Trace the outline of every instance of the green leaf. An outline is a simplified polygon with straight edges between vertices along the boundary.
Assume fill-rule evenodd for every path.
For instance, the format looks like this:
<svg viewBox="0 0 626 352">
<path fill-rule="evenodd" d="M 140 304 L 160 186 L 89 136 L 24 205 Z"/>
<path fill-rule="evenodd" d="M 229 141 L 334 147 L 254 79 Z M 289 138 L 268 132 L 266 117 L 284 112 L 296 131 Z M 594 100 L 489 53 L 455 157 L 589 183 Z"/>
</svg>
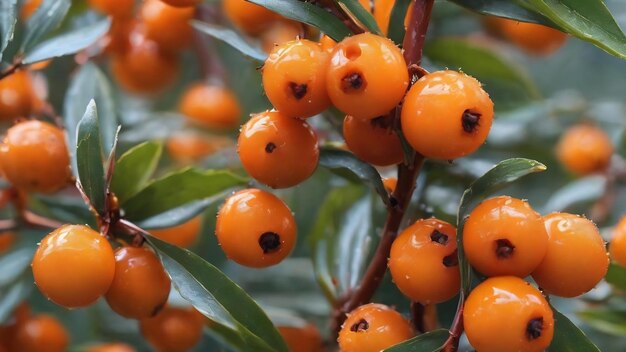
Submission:
<svg viewBox="0 0 626 352">
<path fill-rule="evenodd" d="M 541 172 L 546 170 L 546 166 L 537 161 L 523 158 L 514 158 L 505 160 L 499 163 L 471 184 L 469 188 L 464 192 L 459 206 L 457 217 L 457 233 L 458 253 L 461 276 L 461 285 L 462 289 L 465 294 L 469 293 L 471 282 L 471 267 L 466 258 L 463 248 L 463 228 L 469 214 L 477 205 L 489 196 L 521 178 L 532 173 Z"/>
<path fill-rule="evenodd" d="M 120 202 L 123 203 L 142 189 L 148 182 L 156 170 L 160 158 L 162 153 L 162 144 L 158 142 L 145 142 L 130 149 L 119 158 L 116 164 L 111 184 L 111 189 L 115 194 Z"/>
<path fill-rule="evenodd" d="M 286 17 L 318 28 L 327 35 L 336 41 L 340 41 L 345 37 L 349 36 L 351 32 L 343 22 L 325 10 L 311 3 L 297 0 L 248 0 L 249 2 L 254 3 L 267 8 Z"/>
<path fill-rule="evenodd" d="M 576 313 L 578 317 L 591 326 L 598 330 L 609 334 L 626 337 L 626 311 L 608 310 L 589 310 L 585 311 L 581 311 Z"/>
<path fill-rule="evenodd" d="M 21 303 L 30 293 L 33 287 L 33 278 L 31 273 L 30 266 L 35 249 L 30 246 L 19 249 L 0 257 L 0 266 L 3 270 L 0 273 L 0 323 L 5 322 L 11 315 L 15 307 Z"/>
<path fill-rule="evenodd" d="M 386 205 L 389 205 L 389 195 L 383 184 L 381 176 L 375 168 L 369 164 L 362 161 L 357 158 L 351 153 L 346 151 L 333 148 L 321 148 L 320 152 L 319 165 L 328 169 L 341 176 L 354 182 L 359 182 L 368 185 L 378 193 Z"/>
<path fill-rule="evenodd" d="M 215 170 L 201 171 L 194 169 L 186 169 L 173 173 L 154 181 L 123 203 L 121 207 L 125 210 L 127 218 L 134 221 L 143 220 L 189 203 L 213 196 L 231 187 L 245 184 L 247 179 L 226 171 L 219 171 Z"/>
<path fill-rule="evenodd" d="M 554 336 L 548 352 L 600 352 L 600 349 L 574 324 L 564 315 L 553 308 L 555 323 Z"/>
<path fill-rule="evenodd" d="M 425 55 L 434 63 L 443 68 L 458 69 L 476 78 L 483 84 L 485 89 L 496 103 L 495 106 L 500 109 L 509 109 L 530 103 L 540 97 L 538 90 L 523 71 L 489 49 L 462 39 L 450 38 L 430 40 L 425 47 Z"/>
<path fill-rule="evenodd" d="M 100 214 L 103 214 L 105 199 L 105 175 L 104 171 L 100 132 L 96 103 L 92 99 L 88 105 L 83 117 L 80 121 L 77 128 L 76 151 L 75 155 L 77 168 L 78 181 L 85 194 L 89 198 L 91 206 Z"/>
<path fill-rule="evenodd" d="M 370 12 L 362 6 L 358 0 L 338 0 L 339 5 L 345 10 L 347 10 L 348 13 L 362 27 L 366 29 L 370 32 L 378 35 L 382 35 L 381 29 L 379 27 L 376 21 Z"/>
<path fill-rule="evenodd" d="M 417 351 L 422 352 L 437 352 L 441 351 L 444 344 L 450 335 L 450 332 L 446 329 L 439 329 L 423 334 L 419 335 L 411 339 L 389 348 L 385 349 L 384 352 L 413 352 Z"/>
<path fill-rule="evenodd" d="M 223 199 L 229 191 L 225 191 L 217 195 L 198 201 L 186 204 L 180 207 L 175 208 L 138 222 L 137 225 L 145 229 L 155 229 L 168 228 L 182 224 L 201 214 L 204 210 L 213 204 Z"/>
<path fill-rule="evenodd" d="M 583 203 L 587 204 L 596 201 L 604 194 L 607 181 L 606 177 L 601 175 L 594 175 L 578 179 L 570 183 L 555 191 L 548 199 L 545 206 L 543 208 L 543 213 L 547 213 L 557 211 L 565 211 L 575 205 Z"/>
<path fill-rule="evenodd" d="M 34 286 L 32 281 L 34 280 L 30 271 L 26 271 L 20 278 L 20 279 L 4 289 L 0 289 L 0 323 L 4 322 L 9 318 L 16 307 L 21 303 L 28 298 Z"/>
<path fill-rule="evenodd" d="M 7 47 L 9 43 L 13 38 L 16 21 L 17 0 L 3 0 L 0 4 L 0 61 L 1 61 L 3 52 Z"/>
<path fill-rule="evenodd" d="M 616 264 L 612 263 L 609 266 L 608 271 L 605 277 L 606 281 L 615 287 L 623 291 L 626 291 L 626 268 Z"/>
<path fill-rule="evenodd" d="M 174 285 L 181 295 L 202 313 L 211 319 L 217 321 L 221 324 L 239 331 L 240 335 L 249 347 L 255 347 L 247 350 L 258 350 L 288 352 L 287 347 L 281 336 L 265 313 L 244 290 L 232 281 L 217 268 L 192 252 L 174 246 L 147 235 L 148 242 L 157 249 L 163 261 L 165 267 L 172 279 Z"/>
<path fill-rule="evenodd" d="M 25 271 L 29 269 L 34 253 L 34 249 L 31 247 L 26 247 L 11 252 L 0 257 L 0 266 L 3 270 L 0 273 L 0 287 L 5 287 L 16 281 Z"/>
<path fill-rule="evenodd" d="M 34 13 L 28 20 L 26 24 L 26 30 L 20 48 L 20 52 L 24 52 L 28 50 L 43 36 L 58 28 L 65 17 L 71 5 L 71 0 L 43 0 L 41 4 Z"/>
<path fill-rule="evenodd" d="M 94 215 L 88 208 L 84 201 L 78 197 L 58 196 L 60 195 L 50 196 L 38 195 L 29 199 L 32 204 L 33 209 L 39 214 L 59 221 L 64 223 L 81 224 L 88 224 L 93 228 L 97 227 Z"/>
<path fill-rule="evenodd" d="M 195 20 L 191 21 L 192 26 L 201 32 L 221 41 L 229 45 L 247 57 L 263 63 L 267 58 L 268 55 L 258 48 L 249 43 L 238 33 L 233 30 L 217 25 L 207 23 Z"/>
<path fill-rule="evenodd" d="M 405 36 L 406 29 L 404 25 L 406 16 L 411 0 L 396 0 L 390 16 L 389 26 L 388 31 L 388 37 L 392 39 L 396 44 L 402 44 Z"/>
<path fill-rule="evenodd" d="M 538 23 L 546 25 L 553 25 L 550 20 L 522 6 L 519 0 L 506 1 L 498 0 L 449 0 L 461 6 L 484 15 L 489 15 L 511 19 L 525 22 Z"/>
<path fill-rule="evenodd" d="M 90 46 L 107 33 L 111 24 L 111 19 L 105 19 L 88 26 L 78 28 L 70 32 L 59 35 L 45 41 L 39 44 L 27 52 L 23 61 L 24 64 L 31 64 L 42 61 L 75 53 Z"/>
</svg>

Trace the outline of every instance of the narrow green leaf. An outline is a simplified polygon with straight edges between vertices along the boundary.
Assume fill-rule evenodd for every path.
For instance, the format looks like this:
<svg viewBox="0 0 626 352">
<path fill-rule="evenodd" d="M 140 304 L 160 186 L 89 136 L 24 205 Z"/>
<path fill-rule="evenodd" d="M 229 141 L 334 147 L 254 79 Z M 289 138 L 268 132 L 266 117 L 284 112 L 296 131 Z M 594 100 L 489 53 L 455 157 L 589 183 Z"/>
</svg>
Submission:
<svg viewBox="0 0 626 352">
<path fill-rule="evenodd" d="M 626 291 L 626 268 L 616 264 L 612 263 L 609 266 L 608 271 L 605 277 L 606 281 L 615 287 L 623 291 Z"/>
<path fill-rule="evenodd" d="M 111 189 L 116 195 L 121 203 L 123 203 L 142 189 L 148 182 L 156 170 L 160 158 L 162 153 L 162 144 L 158 142 L 145 142 L 130 149 L 120 157 L 116 163 L 115 170 L 111 184 Z"/>
<path fill-rule="evenodd" d="M 0 323 L 4 322 L 9 318 L 16 307 L 21 303 L 28 298 L 34 286 L 32 281 L 34 280 L 30 271 L 26 271 L 19 279 L 11 285 L 3 289 L 0 289 Z"/>
<path fill-rule="evenodd" d="M 0 267 L 3 269 L 0 273 L 0 287 L 5 287 L 16 281 L 25 271 L 29 269 L 34 253 L 34 249 L 31 247 L 26 247 L 11 252 L 0 257 Z"/>
<path fill-rule="evenodd" d="M 0 4 L 0 62 L 2 59 L 3 53 L 7 47 L 9 43 L 13 38 L 16 21 L 17 9 L 17 0 L 3 0 Z"/>
<path fill-rule="evenodd" d="M 409 340 L 384 350 L 384 352 L 437 352 L 441 351 L 444 344 L 450 335 L 450 332 L 446 329 L 439 329 L 423 334 L 419 335 Z"/>
<path fill-rule="evenodd" d="M 555 211 L 566 211 L 571 207 L 582 203 L 587 204 L 595 201 L 601 197 L 604 193 L 607 182 L 606 177 L 601 175 L 594 175 L 581 178 L 567 184 L 553 193 L 548 199 L 543 209 L 543 213 L 547 213 Z"/>
<path fill-rule="evenodd" d="M 337 1 L 343 9 L 347 10 L 348 14 L 360 24 L 364 28 L 370 32 L 378 35 L 382 35 L 381 29 L 379 27 L 376 21 L 372 15 L 368 10 L 364 8 L 358 0 L 339 0 Z"/>
<path fill-rule="evenodd" d="M 79 28 L 72 31 L 56 36 L 41 43 L 36 46 L 31 50 L 27 51 L 23 63 L 26 64 L 31 64 L 42 61 L 75 53 L 90 46 L 107 33 L 111 24 L 111 19 L 105 19 L 88 26 Z"/>
<path fill-rule="evenodd" d="M 32 204 L 33 208 L 37 213 L 64 223 L 79 224 L 89 224 L 93 229 L 97 225 L 95 220 L 94 213 L 90 212 L 86 204 L 80 197 L 52 196 L 37 195 L 29 200 Z"/>
<path fill-rule="evenodd" d="M 600 331 L 614 335 L 626 337 L 626 311 L 620 310 L 621 311 L 604 309 L 605 310 L 590 310 L 577 312 L 576 315 L 586 323 Z"/>
<path fill-rule="evenodd" d="M 318 28 L 327 35 L 336 41 L 340 41 L 345 37 L 349 36 L 351 32 L 343 22 L 325 10 L 309 2 L 305 2 L 297 0 L 248 0 L 249 2 L 254 3 L 267 8 L 286 17 L 312 26 Z"/>
<path fill-rule="evenodd" d="M 484 15 L 488 15 L 512 19 L 520 21 L 554 26 L 550 20 L 533 11 L 522 6 L 519 0 L 506 1 L 498 0 L 449 0 L 461 6 Z"/>
<path fill-rule="evenodd" d="M 33 15 L 27 21 L 25 34 L 20 47 L 20 52 L 28 51 L 41 37 L 56 29 L 61 23 L 65 17 L 71 5 L 71 0 L 43 0 L 42 2 Z"/>
<path fill-rule="evenodd" d="M 406 29 L 404 23 L 405 23 L 405 19 L 411 0 L 396 0 L 390 16 L 389 26 L 388 31 L 388 37 L 392 39 L 396 44 L 402 44 L 405 35 Z"/>
<path fill-rule="evenodd" d="M 600 352 L 600 349 L 574 324 L 564 315 L 553 308 L 555 323 L 554 336 L 551 344 L 547 351 L 550 352 Z"/>
<path fill-rule="evenodd" d="M 230 191 L 226 191 L 214 196 L 202 200 L 189 203 L 179 207 L 175 208 L 138 222 L 137 225 L 145 229 L 157 229 L 173 227 L 184 223 L 201 214 L 206 209 L 213 204 L 225 198 Z"/>
<path fill-rule="evenodd" d="M 100 214 L 103 212 L 105 199 L 105 182 L 104 163 L 101 144 L 99 123 L 96 104 L 92 99 L 88 105 L 83 117 L 78 124 L 77 130 L 76 147 L 76 151 L 75 155 L 77 168 L 78 181 L 85 194 L 89 199 L 92 207 Z"/>
<path fill-rule="evenodd" d="M 217 25 L 207 23 L 195 20 L 191 21 L 192 26 L 201 32 L 221 41 L 229 45 L 237 50 L 245 56 L 260 62 L 264 62 L 267 58 L 267 54 L 258 48 L 249 43 L 238 33 L 233 30 Z"/>
<path fill-rule="evenodd" d="M 152 182 L 121 205 L 125 211 L 127 218 L 134 221 L 143 220 L 189 203 L 211 197 L 231 187 L 245 184 L 247 179 L 226 171 L 218 171 L 214 170 L 204 171 L 193 169 L 186 169 L 170 174 Z"/>
</svg>

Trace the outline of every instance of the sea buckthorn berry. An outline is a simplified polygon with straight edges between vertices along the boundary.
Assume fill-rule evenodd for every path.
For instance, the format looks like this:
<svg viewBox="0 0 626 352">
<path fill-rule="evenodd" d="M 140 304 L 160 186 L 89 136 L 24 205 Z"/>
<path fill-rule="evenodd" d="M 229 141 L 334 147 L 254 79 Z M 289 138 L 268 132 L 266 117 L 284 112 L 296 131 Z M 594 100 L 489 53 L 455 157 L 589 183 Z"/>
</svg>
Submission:
<svg viewBox="0 0 626 352">
<path fill-rule="evenodd" d="M 28 352 L 65 352 L 69 344 L 69 336 L 66 330 L 56 318 L 43 314 L 30 317 L 25 321 L 17 324 L 11 344 L 13 351 Z"/>
<path fill-rule="evenodd" d="M 288 346 L 290 352 L 319 352 L 324 351 L 323 346 L 323 342 L 319 331 L 314 325 L 308 324 L 302 327 L 286 326 L 279 326 L 278 330 Z"/>
<path fill-rule="evenodd" d="M 404 155 L 401 143 L 398 136 L 392 129 L 393 118 L 383 116 L 370 120 L 366 120 L 353 117 L 349 115 L 345 117 L 343 124 L 343 135 L 349 150 L 353 152 L 358 158 L 372 164 L 380 166 L 387 166 L 397 164 L 403 161 Z"/>
<path fill-rule="evenodd" d="M 488 279 L 480 284 L 470 293 L 465 304 L 463 319 L 466 334 L 470 343 L 477 351 L 486 352 L 518 351 L 531 352 L 542 352 L 550 345 L 554 332 L 554 320 L 551 308 L 541 292 L 520 278 L 509 276 L 503 276 Z"/>
<path fill-rule="evenodd" d="M 567 34 L 552 28 L 537 24 L 520 22 L 503 18 L 489 17 L 486 24 L 496 33 L 528 53 L 536 55 L 548 55 L 558 50 L 566 42 Z"/>
<path fill-rule="evenodd" d="M 110 245 L 102 235 L 86 226 L 78 225 L 64 225 L 46 236 L 41 242 L 33 258 L 32 266 L 35 282 L 43 294 L 52 301 L 67 308 L 76 308 L 88 306 L 93 303 L 108 290 L 112 283 L 115 271 L 115 260 L 113 251 Z"/>
<path fill-rule="evenodd" d="M 376 304 L 370 303 L 357 308 L 349 314 L 339 333 L 338 341 L 341 352 L 379 352 L 383 350 L 413 337 L 413 332 L 410 324 L 401 314 L 387 306 L 380 304 Z"/>
<path fill-rule="evenodd" d="M 581 124 L 570 128 L 563 134 L 557 146 L 556 154 L 561 164 L 570 171 L 580 175 L 584 175 L 605 170 L 609 165 L 614 149 L 613 143 L 604 130 L 589 124 Z"/>
<path fill-rule="evenodd" d="M 323 50 L 328 51 L 332 51 L 333 49 L 337 44 L 337 42 L 333 40 L 333 39 L 326 35 L 322 35 L 322 36 L 319 41 L 320 44 Z"/>
<path fill-rule="evenodd" d="M 111 69 L 118 84 L 127 91 L 140 94 L 153 94 L 161 91 L 174 82 L 178 74 L 179 68 L 179 62 L 177 57 L 160 49 L 156 42 L 146 39 L 141 33 L 133 32 L 131 38 L 128 49 L 124 52 L 111 57 Z"/>
<path fill-rule="evenodd" d="M 279 263 L 289 255 L 296 243 L 296 227 L 295 220 L 290 210 L 285 203 L 273 194 L 257 189 L 247 189 L 235 193 L 227 199 L 218 213 L 216 227 L 216 234 L 220 245 L 228 258 L 242 265 L 257 268 L 267 267 Z"/>
<path fill-rule="evenodd" d="M 304 36 L 305 30 L 302 24 L 298 22 L 286 20 L 277 20 L 261 33 L 260 36 L 261 44 L 263 51 L 269 54 L 273 51 L 276 46 L 292 41 Z"/>
<path fill-rule="evenodd" d="M 224 0 L 222 4 L 224 12 L 227 17 L 237 28 L 246 33 L 252 35 L 258 34 L 279 18 L 279 15 L 261 6 L 242 0 Z"/>
<path fill-rule="evenodd" d="M 268 98 L 275 108 L 286 116 L 304 118 L 313 116 L 327 109 L 331 105 L 326 89 L 326 78 L 325 74 L 328 67 L 328 55 L 319 44 L 309 40 L 303 39 L 288 42 L 278 46 L 271 52 L 263 67 L 262 77 L 264 89 Z"/>
<path fill-rule="evenodd" d="M 1 253 L 5 252 L 11 248 L 16 239 L 16 235 L 14 232 L 10 231 L 2 231 L 4 232 L 0 232 L 0 253 Z"/>
<path fill-rule="evenodd" d="M 227 88 L 215 85 L 210 85 L 197 83 L 191 86 L 185 91 L 179 103 L 179 111 L 193 122 L 204 127 L 215 129 L 231 129 L 239 126 L 242 112 L 237 97 Z"/>
<path fill-rule="evenodd" d="M 114 19 L 111 23 L 111 25 L 106 35 L 101 39 L 100 44 L 103 48 L 103 53 L 107 54 L 120 55 L 126 53 L 131 46 L 131 36 L 136 37 L 138 36 L 133 32 L 139 33 L 139 25 L 137 20 L 133 19 Z"/>
<path fill-rule="evenodd" d="M 409 144 L 425 157 L 437 159 L 454 159 L 465 156 L 474 152 L 484 143 L 491 127 L 493 118 L 493 103 L 488 95 L 482 88 L 480 83 L 474 78 L 459 72 L 446 70 L 432 73 L 421 78 L 412 86 L 405 98 L 402 109 L 401 118 L 402 130 Z"/>
<path fill-rule="evenodd" d="M 17 188 L 25 191 L 49 193 L 56 191 L 65 186 L 70 178 L 70 162 L 64 134 L 62 130 L 48 123 L 34 120 L 19 123 L 9 128 L 0 149 L 0 162 L 5 178 Z"/>
<path fill-rule="evenodd" d="M 273 188 L 285 188 L 295 186 L 310 177 L 316 169 L 319 157 L 319 151 L 316 134 L 306 122 L 288 117 L 277 111 L 271 111 L 254 115 L 242 128 L 238 140 L 238 153 L 244 168 L 250 175 L 259 181 Z"/>
<path fill-rule="evenodd" d="M 134 10 L 134 0 L 88 0 L 89 5 L 95 10 L 103 14 L 111 16 L 115 18 L 129 18 L 133 16 Z"/>
<path fill-rule="evenodd" d="M 171 6 L 159 0 L 147 0 L 143 2 L 140 11 L 140 18 L 142 22 L 146 37 L 157 43 L 162 49 L 170 51 L 177 51 L 186 48 L 191 44 L 193 37 L 193 29 L 189 23 L 194 17 L 194 7 L 183 7 L 185 8 Z"/>
<path fill-rule="evenodd" d="M 395 191 L 397 184 L 397 178 L 393 177 L 389 177 L 391 178 L 383 178 L 383 184 L 388 193 L 392 193 Z"/>
<path fill-rule="evenodd" d="M 25 0 L 22 4 L 22 6 L 20 10 L 20 18 L 24 21 L 28 20 L 36 11 L 38 9 L 42 2 L 42 0 Z"/>
<path fill-rule="evenodd" d="M 155 316 L 166 304 L 170 292 L 171 282 L 160 261 L 154 252 L 144 247 L 122 247 L 115 252 L 115 275 L 110 287 L 105 296 L 107 302 L 113 311 L 127 318 L 140 319 Z"/>
<path fill-rule="evenodd" d="M 198 5 L 203 1 L 201 0 L 160 0 L 167 4 L 171 6 L 178 7 L 190 7 Z"/>
<path fill-rule="evenodd" d="M 626 268 L 626 217 L 623 217 L 614 228 L 612 232 L 612 236 L 609 247 L 611 259 L 618 264 Z M 2 235 L 0 235 L 0 240 L 1 242 Z"/>
<path fill-rule="evenodd" d="M 188 248 L 192 246 L 197 240 L 200 234 L 202 223 L 202 216 L 197 216 L 182 224 L 167 228 L 150 230 L 150 232 L 153 236 L 171 244 L 181 247 Z"/>
<path fill-rule="evenodd" d="M 419 220 L 401 232 L 392 245 L 388 265 L 394 282 L 401 292 L 412 300 L 426 305 L 439 303 L 449 300 L 459 292 L 460 280 L 456 240 L 456 228 L 448 223 L 434 218 L 425 220 Z"/>
<path fill-rule="evenodd" d="M 33 112 L 33 101 L 34 91 L 32 79 L 27 71 L 18 71 L 0 80 L 0 119 L 9 120 L 23 117 L 27 117 Z"/>
<path fill-rule="evenodd" d="M 234 141 L 229 137 L 214 135 L 209 136 L 198 132 L 190 131 L 176 132 L 169 136 L 166 142 L 166 148 L 169 154 L 175 161 L 183 163 L 190 163 L 199 161 L 225 148 L 234 146 Z"/>
<path fill-rule="evenodd" d="M 563 297 L 576 297 L 593 289 L 607 273 L 609 260 L 604 241 L 595 225 L 589 220 L 576 215 L 564 213 L 552 213 L 544 216 L 545 225 L 549 238 L 547 253 L 539 266 L 533 271 L 532 276 L 536 283 L 547 293 Z"/>
<path fill-rule="evenodd" d="M 538 267 L 545 255 L 548 248 L 548 237 L 541 215 L 534 211 L 526 201 L 506 196 L 500 196 L 483 201 L 471 212 L 463 230 L 463 241 L 465 253 L 471 265 L 484 275 L 489 276 L 514 275 L 520 277 L 525 277 Z"/>
<path fill-rule="evenodd" d="M 333 104 L 340 110 L 348 115 L 363 119 L 372 119 L 386 114 L 400 103 L 405 94 L 408 87 L 409 79 L 406 63 L 399 48 L 389 39 L 369 33 L 363 33 L 345 39 L 336 45 L 331 55 L 331 59 L 326 79 L 328 94 Z"/>
<path fill-rule="evenodd" d="M 85 352 L 137 352 L 134 348 L 124 343 L 104 343 L 98 345 L 90 346 L 85 349 Z"/>
<path fill-rule="evenodd" d="M 166 306 L 159 314 L 154 317 L 140 320 L 140 330 L 145 339 L 158 351 L 169 352 L 185 352 L 197 345 L 202 336 L 202 331 L 204 323 L 197 311 L 193 308 L 182 308 Z"/>
</svg>

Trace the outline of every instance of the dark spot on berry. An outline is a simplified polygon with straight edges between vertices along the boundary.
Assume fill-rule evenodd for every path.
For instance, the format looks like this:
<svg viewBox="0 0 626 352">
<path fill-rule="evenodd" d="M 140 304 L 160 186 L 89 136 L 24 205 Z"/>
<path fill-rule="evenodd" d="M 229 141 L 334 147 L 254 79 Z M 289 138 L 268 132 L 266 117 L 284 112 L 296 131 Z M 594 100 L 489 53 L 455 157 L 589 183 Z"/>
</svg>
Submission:
<svg viewBox="0 0 626 352">
<path fill-rule="evenodd" d="M 299 84 L 292 82 L 289 83 L 289 88 L 293 96 L 298 100 L 302 99 L 307 93 L 307 88 L 308 88 L 307 84 Z"/>
<path fill-rule="evenodd" d="M 276 148 L 276 145 L 272 142 L 268 142 L 265 147 L 265 151 L 268 153 L 272 153 Z"/>
<path fill-rule="evenodd" d="M 470 133 L 474 133 L 479 125 L 481 114 L 477 112 L 468 109 L 463 112 L 462 119 L 462 126 L 465 132 Z"/>
<path fill-rule="evenodd" d="M 264 232 L 259 238 L 259 244 L 264 254 L 272 253 L 280 249 L 281 244 L 280 237 L 277 233 L 271 232 Z"/>
<path fill-rule="evenodd" d="M 446 234 L 442 233 L 437 230 L 435 230 L 431 233 L 430 237 L 433 242 L 444 245 L 448 242 L 448 237 Z"/>
<path fill-rule="evenodd" d="M 153 309 L 151 313 L 151 317 L 153 317 L 157 315 L 164 307 L 166 303 L 167 302 L 162 302 L 164 303 L 160 304 Z"/>
<path fill-rule="evenodd" d="M 368 85 L 364 78 L 360 73 L 356 72 L 352 72 L 343 77 L 341 83 L 341 88 L 344 93 L 352 93 L 360 91 L 364 89 Z"/>
<path fill-rule="evenodd" d="M 500 259 L 505 259 L 511 257 L 513 254 L 515 247 L 509 240 L 505 239 L 500 239 L 496 240 L 496 256 Z"/>
<path fill-rule="evenodd" d="M 350 329 L 353 332 L 363 332 L 367 331 L 369 327 L 369 323 L 364 319 L 361 319 L 356 323 L 351 326 Z"/>
<path fill-rule="evenodd" d="M 529 321 L 526 328 L 526 336 L 530 341 L 535 340 L 541 337 L 543 328 L 543 317 L 538 317 L 540 318 L 536 318 Z"/>
<path fill-rule="evenodd" d="M 456 248 L 455 251 L 449 255 L 445 256 L 442 261 L 444 266 L 447 267 L 451 267 L 458 266 L 458 254 Z"/>
</svg>

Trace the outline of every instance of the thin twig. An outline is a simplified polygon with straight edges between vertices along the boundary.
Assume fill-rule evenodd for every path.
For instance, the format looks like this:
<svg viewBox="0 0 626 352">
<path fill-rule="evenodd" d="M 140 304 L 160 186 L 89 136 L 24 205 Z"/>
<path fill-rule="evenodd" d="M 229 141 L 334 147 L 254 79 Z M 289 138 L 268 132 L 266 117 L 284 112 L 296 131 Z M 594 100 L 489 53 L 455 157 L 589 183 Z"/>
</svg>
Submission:
<svg viewBox="0 0 626 352">
<path fill-rule="evenodd" d="M 21 219 L 26 225 L 38 227 L 55 229 L 63 226 L 63 223 L 57 221 L 46 217 L 41 216 L 32 212 L 28 210 L 24 210 L 21 214 Z"/>
<path fill-rule="evenodd" d="M 446 342 L 445 342 L 442 350 L 445 352 L 457 352 L 460 340 L 464 330 L 463 322 L 464 300 L 463 295 L 459 302 L 457 310 L 452 325 L 450 329 L 450 335 Z"/>
<path fill-rule="evenodd" d="M 213 39 L 212 39 L 196 30 L 194 31 L 193 48 L 197 58 L 202 77 L 205 80 L 217 81 L 224 84 L 226 77 L 226 71 L 218 56 Z M 216 8 L 205 5 L 201 5 L 196 7 L 194 18 L 201 21 L 209 23 L 216 23 L 219 16 Z"/>
<path fill-rule="evenodd" d="M 0 72 L 0 80 L 1 80 L 10 75 L 14 73 L 18 70 L 23 66 L 23 63 L 21 59 L 19 59 L 14 61 L 11 65 L 7 67 L 4 71 Z"/>
</svg>

